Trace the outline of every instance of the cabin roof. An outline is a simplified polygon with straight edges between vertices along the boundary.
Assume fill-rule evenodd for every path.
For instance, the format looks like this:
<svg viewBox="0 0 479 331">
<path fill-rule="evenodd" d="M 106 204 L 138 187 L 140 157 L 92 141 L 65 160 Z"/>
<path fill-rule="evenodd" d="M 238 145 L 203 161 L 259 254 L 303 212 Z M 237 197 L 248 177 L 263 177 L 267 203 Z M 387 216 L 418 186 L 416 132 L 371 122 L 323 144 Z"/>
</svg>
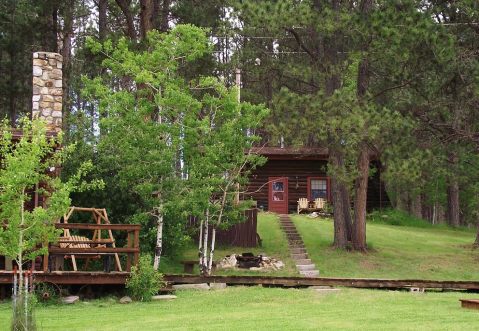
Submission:
<svg viewBox="0 0 479 331">
<path fill-rule="evenodd" d="M 291 160 L 295 159 L 308 160 L 327 160 L 329 155 L 328 149 L 320 147 L 288 147 L 284 148 L 278 147 L 255 147 L 250 151 L 254 154 L 258 154 L 266 157 L 270 160 Z"/>
<path fill-rule="evenodd" d="M 260 155 L 266 157 L 270 160 L 328 160 L 329 156 L 329 149 L 322 147 L 283 147 L 285 148 L 277 147 L 254 147 L 251 149 L 251 153 Z M 370 149 L 369 153 L 370 155 L 370 160 L 379 160 L 380 156 L 378 152 Z"/>
</svg>

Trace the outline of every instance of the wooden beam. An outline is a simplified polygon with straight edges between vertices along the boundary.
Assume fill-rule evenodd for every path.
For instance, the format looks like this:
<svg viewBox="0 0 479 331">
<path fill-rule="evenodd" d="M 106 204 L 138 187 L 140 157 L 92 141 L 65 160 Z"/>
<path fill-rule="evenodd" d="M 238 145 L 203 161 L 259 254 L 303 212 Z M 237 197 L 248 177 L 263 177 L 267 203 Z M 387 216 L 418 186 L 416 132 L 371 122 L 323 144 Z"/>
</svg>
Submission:
<svg viewBox="0 0 479 331">
<path fill-rule="evenodd" d="M 109 229 L 111 230 L 134 231 L 140 231 L 141 226 L 137 224 L 94 224 L 74 223 L 56 223 L 55 226 L 56 229 L 69 229 L 92 230 L 103 230 L 105 231 Z"/>
<path fill-rule="evenodd" d="M 78 255 L 85 254 L 91 254 L 112 253 L 110 254 L 119 253 L 140 253 L 140 248 L 127 248 L 99 247 L 83 248 L 75 247 L 61 248 L 57 248 L 51 247 L 53 248 L 49 248 L 49 255 L 60 255 L 64 254 L 67 255 L 74 254 Z"/>
</svg>

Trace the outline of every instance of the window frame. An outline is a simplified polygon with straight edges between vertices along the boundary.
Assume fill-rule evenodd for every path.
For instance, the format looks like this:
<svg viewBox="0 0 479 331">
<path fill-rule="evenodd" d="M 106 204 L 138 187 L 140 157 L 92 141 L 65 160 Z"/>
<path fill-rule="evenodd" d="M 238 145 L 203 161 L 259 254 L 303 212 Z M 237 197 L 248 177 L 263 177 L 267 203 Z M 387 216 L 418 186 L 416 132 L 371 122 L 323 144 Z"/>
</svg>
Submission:
<svg viewBox="0 0 479 331">
<path fill-rule="evenodd" d="M 311 180 L 326 180 L 327 189 L 327 201 L 330 202 L 331 200 L 331 187 L 330 178 L 328 177 L 322 177 L 314 176 L 312 177 L 307 177 L 307 196 L 308 200 L 311 200 Z"/>
</svg>

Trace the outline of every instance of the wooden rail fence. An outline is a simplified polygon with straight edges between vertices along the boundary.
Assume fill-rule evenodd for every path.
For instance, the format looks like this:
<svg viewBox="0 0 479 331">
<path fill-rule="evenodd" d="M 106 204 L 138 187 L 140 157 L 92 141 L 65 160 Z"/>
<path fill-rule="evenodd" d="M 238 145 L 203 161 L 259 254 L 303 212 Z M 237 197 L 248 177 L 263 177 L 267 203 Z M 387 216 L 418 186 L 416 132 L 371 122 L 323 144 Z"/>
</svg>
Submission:
<svg viewBox="0 0 479 331">
<path fill-rule="evenodd" d="M 249 209 L 244 212 L 247 219 L 243 222 L 235 224 L 225 230 L 216 229 L 216 242 L 222 244 L 238 247 L 242 247 L 247 248 L 252 247 L 256 247 L 257 240 L 260 238 L 257 232 L 257 209 Z M 191 216 L 189 220 L 188 226 L 192 228 L 198 228 L 199 224 L 198 220 Z M 199 238 L 199 231 L 196 231 L 192 238 L 197 241 Z M 210 226 L 209 233 L 212 233 L 212 226 Z"/>
</svg>

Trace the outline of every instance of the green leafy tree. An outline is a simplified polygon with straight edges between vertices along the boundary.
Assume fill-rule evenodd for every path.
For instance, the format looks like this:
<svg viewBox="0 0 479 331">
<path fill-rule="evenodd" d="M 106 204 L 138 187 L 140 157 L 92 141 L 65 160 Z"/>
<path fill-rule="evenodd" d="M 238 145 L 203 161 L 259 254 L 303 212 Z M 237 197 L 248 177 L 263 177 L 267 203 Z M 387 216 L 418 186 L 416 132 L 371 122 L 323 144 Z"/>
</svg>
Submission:
<svg viewBox="0 0 479 331">
<path fill-rule="evenodd" d="M 13 140 L 13 129 L 4 122 L 1 127 L 0 150 L 2 161 L 0 172 L 0 201 L 1 205 L 0 218 L 2 222 L 0 229 L 0 254 L 15 260 L 18 267 L 19 276 L 18 287 L 18 292 L 21 296 L 25 291 L 23 279 L 24 262 L 33 261 L 35 257 L 49 253 L 47 242 L 56 242 L 61 231 L 55 230 L 55 221 L 67 212 L 70 205 L 69 193 L 74 190 L 83 190 L 91 186 L 81 179 L 92 164 L 84 164 L 75 175 L 66 182 L 61 182 L 60 178 L 53 176 L 55 170 L 63 161 L 67 151 L 57 148 L 61 142 L 61 135 L 57 137 L 48 135 L 44 123 L 37 121 L 32 122 L 24 118 L 21 122 L 21 135 L 17 142 Z M 46 197 L 45 205 L 36 207 L 32 210 L 27 208 L 26 204 L 30 201 L 33 192 Z M 33 329 L 32 321 L 27 318 L 24 323 L 14 319 L 13 330 L 29 330 Z M 21 298 L 17 307 L 23 312 L 26 305 L 21 304 Z"/>
<path fill-rule="evenodd" d="M 105 134 L 100 137 L 98 149 L 111 165 L 116 168 L 115 179 L 124 190 L 132 191 L 138 198 L 137 203 L 141 206 L 137 218 L 149 224 L 151 219 L 156 220 L 155 262 L 153 267 L 158 268 L 163 246 L 164 215 L 170 216 L 169 229 L 177 231 L 196 207 L 189 199 L 197 199 L 206 186 L 196 182 L 202 178 L 214 181 L 230 172 L 232 178 L 239 178 L 239 173 L 246 165 L 244 150 L 255 139 L 253 135 L 248 135 L 248 128 L 254 128 L 264 111 L 261 107 L 254 107 L 248 104 L 238 105 L 236 91 L 227 90 L 216 78 L 202 78 L 188 83 L 182 76 L 182 70 L 186 64 L 212 52 L 205 30 L 187 25 L 180 25 L 167 34 L 160 34 L 153 30 L 146 39 L 149 46 L 147 51 L 131 51 L 127 39 L 122 39 L 114 48 L 110 41 L 102 45 L 91 41 L 92 51 L 103 53 L 106 58 L 103 64 L 108 70 L 112 82 L 127 74 L 135 84 L 128 89 L 109 89 L 104 85 L 105 76 L 90 80 L 85 80 L 87 93 L 91 95 L 91 101 L 98 100 L 101 114 L 108 114 L 100 120 L 100 128 Z M 220 155 L 229 155 L 234 166 L 230 170 L 227 165 L 218 163 L 229 161 Z M 230 191 L 233 184 L 241 182 L 233 180 L 225 190 Z M 210 184 L 207 203 L 211 197 L 211 188 L 218 187 Z M 178 213 L 179 205 L 183 213 Z M 202 208 L 203 214 L 208 208 Z"/>
<path fill-rule="evenodd" d="M 269 42 L 273 47 L 260 39 L 257 52 L 274 64 L 263 69 L 276 74 L 272 102 L 272 116 L 269 121 L 272 141 L 278 141 L 281 136 L 286 145 L 327 146 L 330 154 L 328 172 L 332 180 L 335 228 L 334 247 L 346 247 L 349 238 L 356 250 L 366 251 L 366 197 L 370 155 L 378 152 L 385 136 L 393 141 L 395 137 L 385 134 L 392 127 L 397 132 L 402 122 L 406 124 L 403 131 L 407 132 L 411 115 L 397 107 L 390 98 L 393 92 L 406 90 L 419 84 L 424 77 L 424 67 L 417 67 L 421 59 L 448 60 L 450 53 L 449 38 L 439 39 L 434 20 L 425 12 L 418 9 L 418 3 L 411 1 L 333 1 L 329 2 L 280 0 L 263 2 L 243 1 L 238 15 L 245 21 L 243 33 L 261 38 L 274 37 Z M 354 216 L 352 225 L 348 197 L 350 191 L 354 201 Z M 396 154 L 394 159 L 400 159 L 401 155 Z"/>
<path fill-rule="evenodd" d="M 192 214 L 200 219 L 199 259 L 200 273 L 210 275 L 215 247 L 215 230 L 225 228 L 242 220 L 240 214 L 245 208 L 249 207 L 247 202 L 240 204 L 239 199 L 242 185 L 247 183 L 247 176 L 250 169 L 264 163 L 264 158 L 248 153 L 254 143 L 260 139 L 254 135 L 254 129 L 260 126 L 267 114 L 267 110 L 262 106 L 255 106 L 248 103 L 239 103 L 237 89 L 228 89 L 214 78 L 210 78 L 202 81 L 199 85 L 209 89 L 202 99 L 202 108 L 197 112 L 190 112 L 185 120 L 186 129 L 185 134 L 185 164 L 188 171 L 187 190 L 187 200 L 192 208 Z M 213 230 L 210 237 L 209 232 L 210 224 Z"/>
</svg>

